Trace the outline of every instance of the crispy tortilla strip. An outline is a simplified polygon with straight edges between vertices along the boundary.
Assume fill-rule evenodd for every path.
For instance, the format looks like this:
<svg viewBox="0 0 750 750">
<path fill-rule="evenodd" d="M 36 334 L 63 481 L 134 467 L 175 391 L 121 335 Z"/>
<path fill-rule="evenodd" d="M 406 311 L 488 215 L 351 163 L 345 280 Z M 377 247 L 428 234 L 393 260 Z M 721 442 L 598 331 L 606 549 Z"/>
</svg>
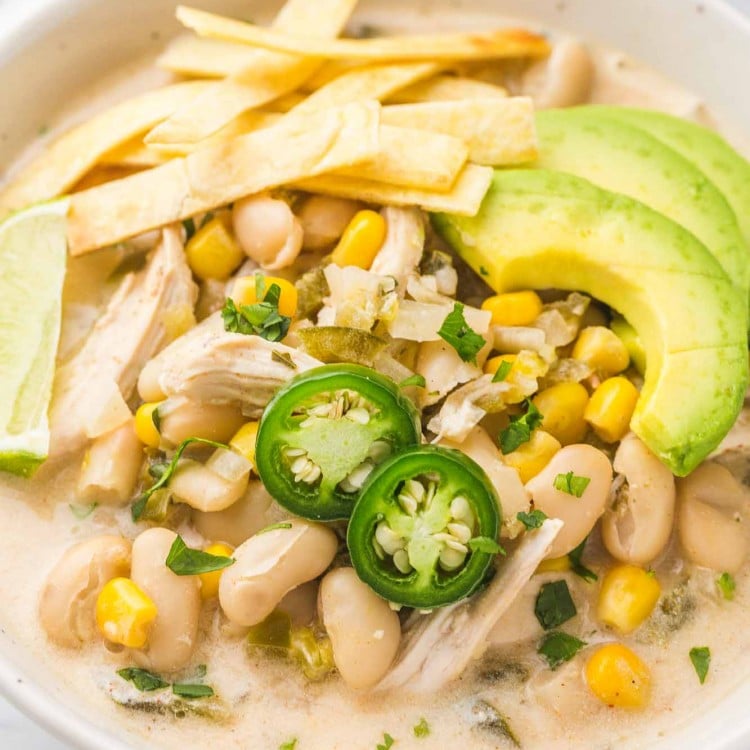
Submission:
<svg viewBox="0 0 750 750">
<path fill-rule="evenodd" d="M 177 19 L 200 36 L 245 43 L 270 50 L 325 59 L 342 59 L 379 61 L 398 60 L 425 60 L 434 61 L 471 60 L 516 57 L 541 57 L 550 53 L 549 43 L 542 37 L 523 29 L 507 29 L 488 32 L 459 33 L 424 36 L 381 37 L 366 39 L 343 39 L 323 40 L 310 35 L 310 29 L 294 32 L 285 29 L 261 27 L 185 6 L 177 6 Z"/>
<path fill-rule="evenodd" d="M 262 50 L 254 50 L 253 60 L 244 69 L 212 85 L 209 89 L 148 134 L 145 141 L 149 143 L 171 144 L 178 143 L 196 143 L 219 130 L 244 111 L 259 107 L 295 90 L 321 67 L 322 61 L 314 58 Z M 344 27 L 356 4 L 356 0 L 288 0 L 273 23 L 273 28 L 282 34 L 312 34 L 322 42 L 336 38 Z"/>
<path fill-rule="evenodd" d="M 73 195 L 68 219 L 68 241 L 71 254 L 78 255 L 160 226 L 184 219 L 194 214 L 227 204 L 244 196 L 372 159 L 377 155 L 379 146 L 379 106 L 375 103 L 353 103 L 346 106 L 307 114 L 297 118 L 286 118 L 278 125 L 200 149 L 186 157 L 170 161 L 162 166 Z"/>
<path fill-rule="evenodd" d="M 407 103 L 441 101 L 455 101 L 464 99 L 483 98 L 504 98 L 509 95 L 505 88 L 471 78 L 447 75 L 439 75 L 426 80 L 420 81 L 396 92 L 388 99 L 388 103 Z"/>
<path fill-rule="evenodd" d="M 177 109 L 204 91 L 209 84 L 202 82 L 187 82 L 160 88 L 125 101 L 106 110 L 64 134 L 55 141 L 28 165 L 0 194 L 0 209 L 19 209 L 29 204 L 53 198 L 65 192 L 96 164 L 102 155 L 150 128 L 168 117 Z"/>
<path fill-rule="evenodd" d="M 295 113 L 299 113 L 360 100 L 384 99 L 396 91 L 434 73 L 439 67 L 434 63 L 406 63 L 368 66 L 354 69 L 339 76 L 320 88 L 291 110 Z"/>
<path fill-rule="evenodd" d="M 356 199 L 379 204 L 403 206 L 418 206 L 429 212 L 449 212 L 473 217 L 478 211 L 492 179 L 493 168 L 467 164 L 462 171 L 450 191 L 441 193 L 395 186 L 377 182 L 328 174 L 296 182 L 293 187 L 309 192 Z"/>
<path fill-rule="evenodd" d="M 221 78 L 238 73 L 254 64 L 256 51 L 244 44 L 197 37 L 193 35 L 185 35 L 174 39 L 156 61 L 156 66 L 176 74 L 204 78 Z"/>
<path fill-rule="evenodd" d="M 524 163 L 534 160 L 538 155 L 533 102 L 526 96 L 500 99 L 476 99 L 453 102 L 434 102 L 388 106 L 383 108 L 381 117 L 383 122 L 388 124 L 444 133 L 464 140 L 469 145 L 469 159 L 476 163 L 494 166 Z"/>
</svg>

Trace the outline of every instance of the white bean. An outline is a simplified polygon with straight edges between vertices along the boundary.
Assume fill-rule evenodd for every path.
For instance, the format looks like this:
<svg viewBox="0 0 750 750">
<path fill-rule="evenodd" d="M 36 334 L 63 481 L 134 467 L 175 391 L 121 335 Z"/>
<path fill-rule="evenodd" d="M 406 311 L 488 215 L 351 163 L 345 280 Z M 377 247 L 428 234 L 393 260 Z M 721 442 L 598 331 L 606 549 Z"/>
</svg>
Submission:
<svg viewBox="0 0 750 750">
<path fill-rule="evenodd" d="M 148 632 L 148 641 L 144 650 L 132 650 L 133 659 L 142 667 L 159 672 L 171 672 L 181 669 L 189 663 L 196 645 L 201 604 L 200 591 L 200 582 L 197 576 L 178 576 L 166 566 L 166 558 L 177 534 L 165 528 L 152 528 L 141 533 L 133 543 L 131 578 L 151 599 L 157 607 L 158 613 Z"/>
<path fill-rule="evenodd" d="M 714 463 L 704 463 L 687 477 L 677 481 L 678 512 L 678 528 L 680 541 L 687 558 L 697 565 L 718 571 L 733 573 L 740 568 L 748 553 L 748 542 L 742 514 L 747 510 L 748 492 L 725 467 Z"/>
<path fill-rule="evenodd" d="M 674 477 L 667 467 L 651 453 L 638 437 L 631 433 L 623 439 L 615 455 L 614 468 L 621 477 L 622 483 L 613 485 L 614 502 L 607 509 L 602 519 L 601 528 L 604 545 L 613 557 L 620 561 L 637 565 L 646 565 L 655 559 L 668 544 L 674 521 L 675 493 Z"/>
<path fill-rule="evenodd" d="M 219 594 L 220 605 L 228 619 L 235 624 L 243 626 L 252 626 L 264 620 L 290 590 L 319 576 L 330 565 L 338 549 L 338 540 L 335 533 L 325 526 L 300 520 L 293 520 L 284 523 L 273 529 L 256 534 L 238 547 L 234 553 L 236 562 L 223 573 L 220 583 Z"/>
<path fill-rule="evenodd" d="M 379 597 L 358 578 L 353 568 L 339 568 L 328 573 L 323 579 L 320 586 L 319 609 L 321 620 L 331 640 L 334 662 L 344 682 L 354 689 L 367 689 L 378 683 L 388 670 L 398 650 L 401 634 L 399 617 L 390 607 L 387 602 Z"/>
<path fill-rule="evenodd" d="M 92 538 L 76 544 L 67 550 L 48 576 L 40 597 L 39 612 L 41 623 L 49 638 L 59 645 L 74 648 L 93 640 L 96 636 L 95 612 L 96 600 L 102 588 L 110 579 L 129 575 L 131 555 L 131 542 L 120 536 L 105 535 Z"/>
<path fill-rule="evenodd" d="M 160 425 L 160 434 L 167 443 L 175 446 L 190 437 L 198 437 L 226 443 L 246 421 L 238 408 L 230 404 L 214 404 L 198 402 L 179 397 L 165 400 L 159 407 Z"/>
<path fill-rule="evenodd" d="M 235 202 L 232 213 L 233 227 L 237 239 L 245 254 L 265 269 L 276 270 L 291 265 L 299 254 L 302 246 L 303 232 L 301 225 L 285 201 L 271 198 L 267 195 L 254 195 Z"/>
<path fill-rule="evenodd" d="M 252 465 L 244 458 L 244 471 L 233 477 L 223 476 L 213 470 L 210 460 L 205 464 L 189 459 L 181 459 L 177 469 L 170 480 L 169 487 L 176 500 L 184 503 L 197 510 L 206 512 L 226 510 L 240 499 L 246 491 L 249 483 L 249 475 Z M 234 453 L 238 460 L 243 458 Z"/>
<path fill-rule="evenodd" d="M 555 558 L 567 554 L 584 540 L 604 511 L 612 483 L 612 468 L 609 460 L 605 454 L 592 446 L 584 444 L 564 446 L 552 459 L 543 470 L 526 484 L 526 490 L 531 494 L 535 508 L 541 510 L 549 517 L 564 520 L 564 525 L 547 554 L 547 558 Z M 588 478 L 590 481 L 580 498 L 555 488 L 554 483 L 557 476 L 572 471 L 575 476 Z"/>
<path fill-rule="evenodd" d="M 524 93 L 532 96 L 537 107 L 541 109 L 557 107 L 566 107 L 584 103 L 589 99 L 595 78 L 595 67 L 590 54 L 584 45 L 574 39 L 566 39 L 555 44 L 549 58 L 532 65 L 524 75 L 522 88 Z"/>
<path fill-rule="evenodd" d="M 334 245 L 339 239 L 355 214 L 365 206 L 361 203 L 347 199 L 324 196 L 312 195 L 304 201 L 297 214 L 300 223 L 303 230 L 303 248 L 307 250 L 316 251 L 328 249 Z"/>
</svg>

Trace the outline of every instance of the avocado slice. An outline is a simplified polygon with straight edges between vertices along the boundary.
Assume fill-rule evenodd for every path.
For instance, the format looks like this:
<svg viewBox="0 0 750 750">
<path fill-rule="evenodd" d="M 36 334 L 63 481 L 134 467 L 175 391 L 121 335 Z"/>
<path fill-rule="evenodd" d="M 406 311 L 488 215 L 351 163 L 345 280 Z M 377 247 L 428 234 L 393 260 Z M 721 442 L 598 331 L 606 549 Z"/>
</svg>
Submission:
<svg viewBox="0 0 750 750">
<path fill-rule="evenodd" d="M 717 133 L 702 126 L 675 116 L 655 111 L 624 107 L 590 105 L 577 108 L 581 111 L 623 122 L 647 132 L 694 163 L 722 192 L 733 209 L 747 245 L 750 246 L 750 163 Z"/>
<path fill-rule="evenodd" d="M 589 180 L 603 188 L 627 195 L 646 204 L 689 230 L 708 247 L 732 280 L 750 300 L 750 254 L 732 208 L 717 186 L 691 161 L 639 128 L 598 114 L 596 109 L 577 108 L 542 111 L 537 114 L 537 126 L 540 144 L 540 157 L 534 166 L 570 173 Z"/>
<path fill-rule="evenodd" d="M 476 271 L 485 270 L 484 279 L 497 293 L 520 288 L 581 290 L 618 310 L 635 328 L 645 350 L 647 363 L 644 386 L 630 426 L 676 475 L 687 475 L 715 448 L 733 424 L 741 408 L 748 377 L 745 319 L 746 300 L 729 280 L 711 253 L 689 231 L 643 204 L 570 175 L 542 170 L 497 171 L 479 214 L 470 218 L 437 213 L 432 219 L 437 230 Z"/>
</svg>

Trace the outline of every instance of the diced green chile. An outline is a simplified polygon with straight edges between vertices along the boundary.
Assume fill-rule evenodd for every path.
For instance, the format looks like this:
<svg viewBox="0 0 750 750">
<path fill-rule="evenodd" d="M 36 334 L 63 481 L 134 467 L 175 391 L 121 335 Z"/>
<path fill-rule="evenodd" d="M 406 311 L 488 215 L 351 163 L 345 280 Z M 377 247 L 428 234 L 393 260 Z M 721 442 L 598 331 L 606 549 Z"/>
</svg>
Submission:
<svg viewBox="0 0 750 750">
<path fill-rule="evenodd" d="M 313 520 L 343 520 L 349 517 L 360 489 L 368 475 L 381 461 L 405 447 L 420 443 L 421 431 L 418 411 L 393 381 L 373 370 L 359 365 L 338 364 L 312 369 L 294 378 L 273 397 L 261 419 L 257 437 L 256 464 L 259 475 L 269 493 L 283 506 L 296 515 Z"/>
<path fill-rule="evenodd" d="M 494 558 L 493 553 L 471 548 L 470 540 L 480 537 L 496 539 L 501 519 L 500 502 L 489 479 L 474 461 L 459 451 L 433 446 L 416 446 L 407 449 L 387 460 L 373 471 L 362 489 L 349 523 L 347 540 L 352 563 L 360 578 L 385 599 L 406 606 L 429 609 L 450 604 L 470 595 L 482 582 Z"/>
</svg>

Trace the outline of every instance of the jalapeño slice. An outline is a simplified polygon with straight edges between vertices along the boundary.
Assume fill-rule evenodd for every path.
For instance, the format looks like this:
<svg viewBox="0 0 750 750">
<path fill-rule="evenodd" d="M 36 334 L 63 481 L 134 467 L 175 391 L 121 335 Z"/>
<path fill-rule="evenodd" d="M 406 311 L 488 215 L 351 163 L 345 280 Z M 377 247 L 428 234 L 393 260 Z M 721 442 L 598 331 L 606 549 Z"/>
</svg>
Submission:
<svg viewBox="0 0 750 750">
<path fill-rule="evenodd" d="M 370 472 L 381 462 L 404 447 L 417 444 L 421 439 L 419 412 L 394 382 L 374 370 L 359 365 L 335 364 L 312 369 L 297 376 L 278 392 L 267 406 L 261 419 L 257 435 L 256 468 L 265 487 L 278 503 L 296 515 L 309 519 L 327 521 L 348 519 L 362 485 Z"/>
<path fill-rule="evenodd" d="M 427 609 L 448 605 L 469 595 L 481 584 L 499 548 L 496 542 L 501 516 L 499 500 L 488 477 L 474 461 L 459 451 L 433 446 L 419 446 L 408 448 L 384 462 L 371 473 L 360 494 L 349 523 L 347 541 L 353 566 L 361 579 L 383 598 L 405 606 Z"/>
</svg>

